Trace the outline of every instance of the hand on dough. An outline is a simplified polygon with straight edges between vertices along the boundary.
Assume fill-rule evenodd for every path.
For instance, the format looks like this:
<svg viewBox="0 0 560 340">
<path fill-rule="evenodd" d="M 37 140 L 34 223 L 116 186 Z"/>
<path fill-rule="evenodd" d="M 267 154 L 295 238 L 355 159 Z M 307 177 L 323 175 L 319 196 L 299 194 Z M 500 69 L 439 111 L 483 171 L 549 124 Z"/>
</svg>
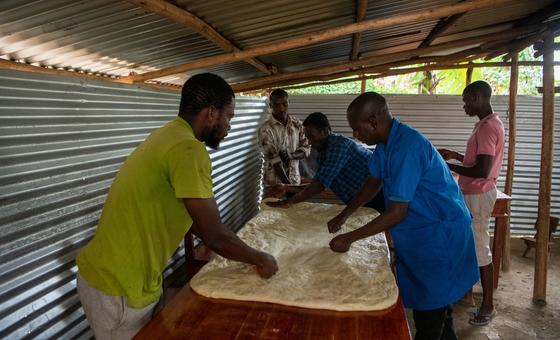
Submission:
<svg viewBox="0 0 560 340">
<path fill-rule="evenodd" d="M 329 232 L 331 233 L 335 233 L 339 231 L 344 223 L 346 222 L 346 217 L 341 213 L 340 213 L 330 220 L 329 220 L 327 224 Z"/>
<path fill-rule="evenodd" d="M 266 279 L 271 277 L 277 272 L 278 268 L 277 262 L 273 256 L 267 253 L 261 252 L 260 258 L 258 263 L 256 267 L 257 272 L 261 277 Z"/>
<path fill-rule="evenodd" d="M 352 242 L 347 236 L 347 234 L 341 234 L 332 239 L 329 244 L 330 247 L 333 251 L 343 253 L 348 251 L 352 243 Z"/>
<path fill-rule="evenodd" d="M 286 200 L 280 200 L 278 201 L 266 202 L 267 205 L 271 207 L 280 208 L 288 208 L 292 205 Z"/>
</svg>

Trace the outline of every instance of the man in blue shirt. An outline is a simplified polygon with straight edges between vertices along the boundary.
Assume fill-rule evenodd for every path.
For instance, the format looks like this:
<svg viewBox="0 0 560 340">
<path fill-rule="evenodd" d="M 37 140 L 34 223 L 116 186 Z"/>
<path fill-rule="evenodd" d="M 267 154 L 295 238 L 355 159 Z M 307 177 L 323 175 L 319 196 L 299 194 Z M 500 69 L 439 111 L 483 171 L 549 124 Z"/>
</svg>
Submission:
<svg viewBox="0 0 560 340">
<path fill-rule="evenodd" d="M 322 112 L 314 112 L 307 117 L 303 123 L 305 134 L 313 149 L 318 151 L 318 167 L 311 183 L 305 186 L 303 190 L 287 199 L 278 203 L 269 203 L 273 206 L 287 207 L 293 204 L 302 202 L 320 193 L 326 188 L 330 188 L 340 200 L 347 204 L 352 200 L 369 178 L 368 164 L 373 156 L 373 152 L 344 136 L 332 133 L 328 119 Z M 386 210 L 382 191 L 378 193 L 373 192 L 371 197 L 365 205 L 375 209 L 380 213 Z"/>
<path fill-rule="evenodd" d="M 378 144 L 369 167 L 373 185 L 369 187 L 365 186 L 340 214 L 328 222 L 331 232 L 338 231 L 347 218 L 366 201 L 371 192 L 375 192 L 379 186 L 383 185 L 387 210 L 367 224 L 351 232 L 336 236 L 330 243 L 331 250 L 345 253 L 353 242 L 390 229 L 396 254 L 397 280 L 405 307 L 412 309 L 416 328 L 415 339 L 457 339 L 453 328 L 451 304 L 460 299 L 479 279 L 479 274 L 471 225 L 471 218 L 460 191 L 443 159 L 434 147 L 422 134 L 392 117 L 384 97 L 374 92 L 367 92 L 356 98 L 350 105 L 347 112 L 347 118 L 356 138 L 369 145 Z"/>
</svg>

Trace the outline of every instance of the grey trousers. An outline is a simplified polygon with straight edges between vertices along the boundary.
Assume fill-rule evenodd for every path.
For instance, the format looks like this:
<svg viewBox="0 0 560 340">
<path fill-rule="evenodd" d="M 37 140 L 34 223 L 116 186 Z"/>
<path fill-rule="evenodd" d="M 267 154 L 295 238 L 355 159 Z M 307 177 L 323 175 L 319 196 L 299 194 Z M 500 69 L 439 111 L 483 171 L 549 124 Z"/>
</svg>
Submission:
<svg viewBox="0 0 560 340">
<path fill-rule="evenodd" d="M 77 288 L 80 300 L 90 326 L 94 333 L 95 338 L 99 340 L 127 340 L 132 338 L 137 333 L 151 320 L 152 314 L 157 302 L 142 308 L 132 308 L 127 305 L 126 297 L 120 296 L 110 296 L 90 286 L 84 278 L 78 273 L 77 276 Z"/>
</svg>

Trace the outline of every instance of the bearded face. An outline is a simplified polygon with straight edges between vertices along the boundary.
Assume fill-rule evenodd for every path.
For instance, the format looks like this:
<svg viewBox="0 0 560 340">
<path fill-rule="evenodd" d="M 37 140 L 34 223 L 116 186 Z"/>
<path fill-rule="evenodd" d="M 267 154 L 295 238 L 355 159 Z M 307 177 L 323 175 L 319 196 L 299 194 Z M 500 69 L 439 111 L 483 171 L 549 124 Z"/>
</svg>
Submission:
<svg viewBox="0 0 560 340">
<path fill-rule="evenodd" d="M 233 101 L 229 104 L 224 106 L 219 112 L 215 123 L 211 124 L 209 127 L 204 140 L 205 145 L 213 149 L 217 149 L 221 141 L 226 137 L 228 133 L 231 128 L 230 121 L 234 115 L 234 110 L 235 102 Z"/>
</svg>

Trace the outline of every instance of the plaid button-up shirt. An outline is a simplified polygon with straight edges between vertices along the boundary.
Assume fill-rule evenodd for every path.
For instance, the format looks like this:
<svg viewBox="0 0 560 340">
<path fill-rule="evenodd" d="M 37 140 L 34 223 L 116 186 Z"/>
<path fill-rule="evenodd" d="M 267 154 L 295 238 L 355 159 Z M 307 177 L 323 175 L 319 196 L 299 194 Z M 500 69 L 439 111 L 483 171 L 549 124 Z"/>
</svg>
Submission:
<svg viewBox="0 0 560 340">
<path fill-rule="evenodd" d="M 326 141 L 326 146 L 319 153 L 318 161 L 319 167 L 313 179 L 320 181 L 324 186 L 328 187 L 345 203 L 350 202 L 359 191 L 369 176 L 369 170 L 368 165 L 373 155 L 373 152 L 352 140 L 344 136 L 336 134 L 331 134 Z"/>
</svg>

